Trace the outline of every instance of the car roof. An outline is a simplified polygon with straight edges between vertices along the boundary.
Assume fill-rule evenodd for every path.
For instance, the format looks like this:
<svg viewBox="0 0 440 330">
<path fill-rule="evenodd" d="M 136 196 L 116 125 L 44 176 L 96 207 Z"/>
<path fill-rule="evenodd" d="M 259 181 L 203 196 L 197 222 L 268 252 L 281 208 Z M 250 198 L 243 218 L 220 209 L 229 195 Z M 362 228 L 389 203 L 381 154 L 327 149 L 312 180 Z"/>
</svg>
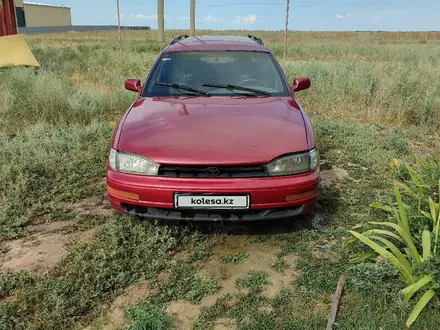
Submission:
<svg viewBox="0 0 440 330">
<path fill-rule="evenodd" d="M 173 40 L 164 50 L 164 52 L 193 51 L 225 50 L 232 50 L 255 51 L 269 52 L 269 49 L 258 39 L 253 39 L 256 37 L 230 36 L 195 36 L 197 37 L 180 36 Z"/>
</svg>

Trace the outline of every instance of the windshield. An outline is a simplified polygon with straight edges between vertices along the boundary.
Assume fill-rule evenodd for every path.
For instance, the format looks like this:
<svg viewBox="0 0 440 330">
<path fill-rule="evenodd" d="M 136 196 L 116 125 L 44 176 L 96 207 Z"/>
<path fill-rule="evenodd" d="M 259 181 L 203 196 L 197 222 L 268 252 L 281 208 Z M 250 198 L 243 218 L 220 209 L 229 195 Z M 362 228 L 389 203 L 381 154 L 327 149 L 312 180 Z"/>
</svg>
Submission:
<svg viewBox="0 0 440 330">
<path fill-rule="evenodd" d="M 166 96 L 182 96 L 185 91 L 168 85 L 178 84 L 205 92 L 213 96 L 222 96 L 243 95 L 262 96 L 262 94 L 251 90 L 236 89 L 222 87 L 217 85 L 234 85 L 262 91 L 273 96 L 289 96 L 289 90 L 279 66 L 271 53 L 250 51 L 185 51 L 183 52 L 172 52 L 163 54 L 153 69 L 143 92 L 143 97 Z"/>
</svg>

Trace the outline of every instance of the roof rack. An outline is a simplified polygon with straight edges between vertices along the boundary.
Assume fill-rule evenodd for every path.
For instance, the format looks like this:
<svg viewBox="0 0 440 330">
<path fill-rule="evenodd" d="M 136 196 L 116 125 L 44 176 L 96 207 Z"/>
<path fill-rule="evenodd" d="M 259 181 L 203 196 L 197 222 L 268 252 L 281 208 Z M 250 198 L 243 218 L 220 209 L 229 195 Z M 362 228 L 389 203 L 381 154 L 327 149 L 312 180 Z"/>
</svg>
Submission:
<svg viewBox="0 0 440 330">
<path fill-rule="evenodd" d="M 254 35 L 249 34 L 248 37 L 249 38 L 261 45 L 264 45 L 263 41 L 261 41 L 263 40 L 259 38 Z"/>
<path fill-rule="evenodd" d="M 172 45 L 180 41 L 181 40 L 182 40 L 189 37 L 188 35 L 182 35 L 178 36 L 171 40 L 172 41 L 168 44 L 171 45 Z"/>
</svg>

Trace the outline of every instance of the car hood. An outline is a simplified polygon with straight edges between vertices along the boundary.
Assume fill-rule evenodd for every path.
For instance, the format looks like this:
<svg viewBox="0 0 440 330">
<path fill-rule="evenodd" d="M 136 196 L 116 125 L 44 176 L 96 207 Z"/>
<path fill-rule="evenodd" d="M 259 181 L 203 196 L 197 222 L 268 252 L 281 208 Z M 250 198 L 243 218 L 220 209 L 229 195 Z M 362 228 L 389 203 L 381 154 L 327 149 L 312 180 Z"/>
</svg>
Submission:
<svg viewBox="0 0 440 330">
<path fill-rule="evenodd" d="M 304 120 L 297 104 L 289 97 L 238 97 L 206 97 L 142 98 L 136 101 L 122 123 L 117 146 L 119 150 L 140 154 L 162 164 L 214 164 L 218 165 L 233 164 L 259 164 L 267 162 L 283 154 L 307 150 L 307 141 Z"/>
</svg>

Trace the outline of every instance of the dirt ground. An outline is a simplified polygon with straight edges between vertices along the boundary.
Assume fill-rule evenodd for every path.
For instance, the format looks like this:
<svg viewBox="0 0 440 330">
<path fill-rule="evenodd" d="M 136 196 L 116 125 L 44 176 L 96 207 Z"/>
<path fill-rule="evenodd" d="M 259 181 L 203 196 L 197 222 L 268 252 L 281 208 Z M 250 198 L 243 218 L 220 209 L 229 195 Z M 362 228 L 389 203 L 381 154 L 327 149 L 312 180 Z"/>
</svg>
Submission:
<svg viewBox="0 0 440 330">
<path fill-rule="evenodd" d="M 41 274 L 45 274 L 55 267 L 65 253 L 68 245 L 78 243 L 90 241 L 98 229 L 97 227 L 82 231 L 75 231 L 69 232 L 68 228 L 75 226 L 77 220 L 69 220 L 44 223 L 40 223 L 29 226 L 29 235 L 13 240 L 5 242 L 2 253 L 0 253 L 0 267 L 6 269 L 17 270 L 31 270 Z M 109 207 L 105 200 L 86 199 L 78 203 L 71 205 L 70 210 L 75 214 L 110 215 L 113 211 Z"/>
<path fill-rule="evenodd" d="M 82 232 L 69 234 L 64 234 L 53 231 L 42 231 L 34 233 L 27 237 L 10 241 L 5 244 L 5 250 L 7 251 L 0 256 L 0 264 L 2 268 L 16 270 L 31 270 L 41 274 L 45 274 L 55 267 L 55 265 L 59 262 L 66 251 L 66 246 L 78 242 L 85 242 L 91 240 L 98 228 L 94 228 Z M 48 224 L 45 229 L 51 228 L 51 224 Z M 58 227 L 58 223 L 55 224 L 60 230 L 62 227 Z M 38 225 L 42 228 L 44 226 Z"/>
<path fill-rule="evenodd" d="M 261 244 L 251 244 L 249 234 L 227 236 L 220 242 L 216 235 L 212 235 L 213 254 L 209 261 L 202 265 L 202 276 L 211 276 L 217 279 L 221 286 L 221 290 L 215 294 L 207 297 L 198 305 L 192 304 L 185 300 L 171 301 L 166 310 L 174 319 L 173 325 L 178 330 L 190 329 L 193 322 L 199 314 L 202 307 L 209 307 L 220 297 L 228 293 L 232 294 L 241 292 L 236 288 L 235 281 L 252 269 L 266 271 L 269 275 L 270 283 L 262 294 L 270 298 L 274 297 L 284 285 L 293 289 L 291 282 L 300 274 L 295 268 L 297 258 L 293 253 L 284 257 L 284 261 L 288 265 L 288 269 L 282 273 L 276 272 L 272 266 L 276 260 L 276 255 L 280 250 L 281 242 L 270 240 Z M 97 227 L 83 231 L 63 234 L 63 230 L 75 225 L 75 220 L 36 224 L 30 226 L 29 235 L 23 238 L 7 241 L 0 256 L 0 266 L 5 269 L 20 270 L 32 270 L 44 275 L 56 266 L 64 255 L 69 244 L 90 241 L 98 229 Z M 127 325 L 123 310 L 126 305 L 132 305 L 154 292 L 146 284 L 142 283 L 131 286 L 122 295 L 117 297 L 108 309 L 106 320 L 101 328 L 107 330 L 116 330 Z M 94 214 L 109 215 L 113 212 L 104 201 L 87 199 L 71 206 L 71 211 L 80 214 Z M 350 177 L 346 170 L 336 167 L 321 172 L 321 185 L 329 185 L 336 184 Z M 221 261 L 223 256 L 233 255 L 239 251 L 243 251 L 248 255 L 246 263 L 225 263 Z M 234 329 L 235 325 L 229 319 L 220 319 L 215 326 L 215 330 Z M 320 221 L 319 216 L 312 221 Z"/>
<path fill-rule="evenodd" d="M 269 279 L 270 283 L 262 294 L 269 298 L 273 298 L 280 290 L 284 286 L 292 288 L 292 282 L 299 273 L 295 270 L 295 265 L 297 257 L 292 253 L 284 257 L 284 261 L 288 264 L 289 268 L 283 273 L 276 272 L 272 266 L 276 260 L 276 255 L 280 250 L 280 243 L 272 241 L 265 244 L 251 244 L 249 236 L 243 235 L 241 236 L 229 236 L 220 242 L 214 237 L 211 243 L 215 244 L 213 248 L 213 254 L 209 261 L 202 265 L 202 276 L 213 277 L 217 279 L 221 286 L 220 291 L 203 299 L 200 305 L 192 304 L 185 300 L 180 300 L 171 302 L 166 310 L 174 319 L 173 326 L 178 330 L 185 330 L 190 329 L 193 322 L 199 314 L 201 308 L 212 306 L 218 298 L 226 294 L 242 293 L 246 290 L 237 289 L 235 283 L 238 278 L 246 274 L 251 270 L 265 270 L 269 275 Z M 239 251 L 245 251 L 248 255 L 246 262 L 242 263 L 224 263 L 221 257 L 233 255 Z M 235 325 L 230 320 L 222 319 L 217 322 L 214 329 L 218 330 L 225 329 L 234 329 Z"/>
</svg>

